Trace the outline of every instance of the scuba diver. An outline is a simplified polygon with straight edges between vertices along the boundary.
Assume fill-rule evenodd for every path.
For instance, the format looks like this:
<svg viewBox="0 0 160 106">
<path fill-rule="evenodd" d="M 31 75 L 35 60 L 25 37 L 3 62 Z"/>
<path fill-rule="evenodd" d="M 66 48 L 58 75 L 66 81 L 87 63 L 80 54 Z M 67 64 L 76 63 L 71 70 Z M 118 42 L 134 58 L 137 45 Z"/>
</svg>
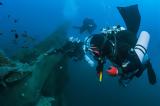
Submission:
<svg viewBox="0 0 160 106">
<path fill-rule="evenodd" d="M 111 76 L 119 78 L 119 82 L 122 86 L 126 87 L 131 80 L 135 77 L 140 77 L 144 71 L 145 70 L 147 70 L 149 82 L 152 85 L 156 83 L 156 76 L 147 53 L 147 49 L 150 38 L 150 36 L 148 32 L 144 31 L 142 31 L 140 35 L 138 41 L 136 36 L 139 29 L 141 17 L 138 9 L 138 5 L 130 5 L 132 6 L 124 7 L 117 7 L 119 11 L 125 22 L 127 29 L 118 25 L 111 28 L 103 28 L 101 33 L 92 35 L 87 38 L 86 39 L 84 45 L 85 45 L 84 50 L 85 51 L 91 53 L 94 58 L 97 62 L 97 66 L 96 68 L 98 77 L 100 82 L 102 81 L 103 69 L 107 59 L 113 65 L 107 69 L 107 73 Z"/>
<path fill-rule="evenodd" d="M 58 54 L 62 54 L 71 58 L 75 61 L 78 61 L 83 60 L 84 56 L 84 52 L 82 46 L 83 48 L 83 42 L 81 42 L 78 38 L 70 37 L 69 38 L 65 44 L 61 47 L 56 49 L 53 48 L 47 51 L 44 55 L 51 55 Z"/>
<path fill-rule="evenodd" d="M 96 31 L 97 26 L 94 20 L 89 18 L 85 18 L 83 21 L 83 22 L 82 26 L 78 27 L 79 26 L 74 26 L 73 28 L 79 29 L 80 33 L 81 34 L 85 32 L 88 32 L 90 35 L 95 29 Z"/>
</svg>

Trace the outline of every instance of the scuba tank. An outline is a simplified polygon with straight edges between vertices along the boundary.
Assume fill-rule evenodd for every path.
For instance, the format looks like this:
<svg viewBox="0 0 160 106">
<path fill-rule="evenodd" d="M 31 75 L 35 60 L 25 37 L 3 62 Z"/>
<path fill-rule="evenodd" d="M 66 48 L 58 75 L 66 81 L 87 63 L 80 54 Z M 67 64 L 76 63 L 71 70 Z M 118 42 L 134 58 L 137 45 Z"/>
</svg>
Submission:
<svg viewBox="0 0 160 106">
<path fill-rule="evenodd" d="M 139 77 L 140 77 L 144 70 L 147 69 L 148 75 L 149 83 L 153 85 L 154 84 L 156 83 L 156 76 L 154 72 L 151 64 L 147 54 L 147 50 L 150 38 L 150 36 L 148 32 L 144 31 L 142 31 L 136 44 L 134 48 L 133 50 L 133 48 L 131 49 L 127 58 L 122 64 L 122 72 L 123 70 L 122 74 L 124 73 L 126 75 L 131 75 L 127 77 L 129 78 L 127 79 L 132 79 L 134 76 Z"/>
<path fill-rule="evenodd" d="M 149 33 L 148 33 L 144 31 L 142 31 L 136 44 L 134 48 L 135 49 L 131 48 L 131 51 L 130 49 L 129 54 L 126 60 L 122 63 L 122 67 L 125 73 L 128 73 L 133 71 L 137 69 L 142 66 L 145 62 L 143 60 L 146 54 L 147 54 L 147 50 L 149 42 L 150 37 Z"/>
</svg>

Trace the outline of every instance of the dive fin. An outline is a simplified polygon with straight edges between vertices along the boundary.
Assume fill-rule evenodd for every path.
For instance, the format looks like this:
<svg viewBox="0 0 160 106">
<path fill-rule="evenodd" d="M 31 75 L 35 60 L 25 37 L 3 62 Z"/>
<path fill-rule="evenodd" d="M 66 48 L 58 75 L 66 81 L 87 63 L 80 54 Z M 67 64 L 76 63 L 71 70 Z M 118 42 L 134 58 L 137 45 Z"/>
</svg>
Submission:
<svg viewBox="0 0 160 106">
<path fill-rule="evenodd" d="M 147 65 L 147 71 L 149 83 L 153 85 L 157 82 L 156 77 L 156 75 L 150 62 L 150 60 Z"/>
<path fill-rule="evenodd" d="M 137 3 L 136 5 L 132 5 L 127 7 L 117 7 L 117 8 L 119 11 L 127 27 L 127 31 L 128 30 L 134 33 L 134 34 L 138 34 L 137 33 L 139 29 L 141 18 L 138 8 L 138 7 Z"/>
</svg>

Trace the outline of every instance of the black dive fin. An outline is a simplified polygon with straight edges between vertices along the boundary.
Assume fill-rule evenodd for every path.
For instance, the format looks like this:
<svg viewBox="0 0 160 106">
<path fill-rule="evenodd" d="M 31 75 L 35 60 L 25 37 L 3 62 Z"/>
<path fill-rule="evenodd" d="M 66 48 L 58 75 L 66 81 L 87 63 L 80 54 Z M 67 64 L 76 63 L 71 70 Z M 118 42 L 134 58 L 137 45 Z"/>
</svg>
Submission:
<svg viewBox="0 0 160 106">
<path fill-rule="evenodd" d="M 147 65 L 147 71 L 149 83 L 153 85 L 157 82 L 156 75 L 150 62 L 150 60 Z"/>
<path fill-rule="evenodd" d="M 139 29 L 141 18 L 138 8 L 138 7 L 137 3 L 136 5 L 132 5 L 127 7 L 117 7 L 117 8 L 119 11 L 123 19 L 124 20 L 127 27 L 127 31 L 128 30 L 134 33 L 134 34 L 138 34 L 137 33 Z"/>
</svg>

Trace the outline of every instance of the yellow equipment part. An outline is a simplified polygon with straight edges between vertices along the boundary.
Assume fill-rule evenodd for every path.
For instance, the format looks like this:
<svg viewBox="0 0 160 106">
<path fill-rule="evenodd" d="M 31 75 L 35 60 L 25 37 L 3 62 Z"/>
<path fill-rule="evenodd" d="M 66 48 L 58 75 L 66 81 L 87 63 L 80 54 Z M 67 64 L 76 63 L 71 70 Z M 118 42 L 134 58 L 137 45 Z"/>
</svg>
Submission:
<svg viewBox="0 0 160 106">
<path fill-rule="evenodd" d="M 103 77 L 102 70 L 99 74 L 99 81 L 102 82 L 102 75 Z"/>
</svg>

